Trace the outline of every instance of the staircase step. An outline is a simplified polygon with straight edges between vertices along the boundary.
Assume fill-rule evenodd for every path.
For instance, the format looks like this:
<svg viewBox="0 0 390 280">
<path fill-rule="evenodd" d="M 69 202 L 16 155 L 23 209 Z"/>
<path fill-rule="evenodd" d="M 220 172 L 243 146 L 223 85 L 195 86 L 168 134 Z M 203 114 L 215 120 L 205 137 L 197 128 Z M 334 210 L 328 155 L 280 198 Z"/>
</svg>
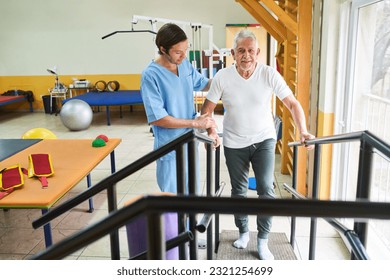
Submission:
<svg viewBox="0 0 390 280">
<path fill-rule="evenodd" d="M 250 232 L 250 240 L 246 249 L 238 249 L 232 246 L 233 242 L 237 239 L 239 234 L 237 230 L 223 230 L 220 235 L 220 241 L 218 251 L 216 257 L 217 260 L 259 260 L 257 249 L 257 232 Z M 287 237 L 285 233 L 270 232 L 269 237 L 269 241 L 268 243 L 270 251 L 274 254 L 275 260 L 297 260 L 297 258 L 292 247 L 289 242 Z"/>
</svg>

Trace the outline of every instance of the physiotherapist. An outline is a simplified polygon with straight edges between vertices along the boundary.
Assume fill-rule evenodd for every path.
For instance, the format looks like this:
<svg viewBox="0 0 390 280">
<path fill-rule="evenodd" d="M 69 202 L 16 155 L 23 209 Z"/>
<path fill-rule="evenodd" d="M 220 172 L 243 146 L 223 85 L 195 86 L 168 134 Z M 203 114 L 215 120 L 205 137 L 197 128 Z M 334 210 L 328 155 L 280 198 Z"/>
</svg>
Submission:
<svg viewBox="0 0 390 280">
<path fill-rule="evenodd" d="M 216 124 L 213 118 L 207 115 L 202 115 L 197 117 L 194 104 L 194 91 L 207 91 L 211 81 L 199 73 L 191 64 L 186 57 L 186 53 L 189 46 L 188 40 L 184 31 L 175 24 L 169 23 L 162 26 L 159 30 L 156 36 L 155 42 L 158 49 L 158 57 L 152 61 L 142 73 L 141 84 L 141 93 L 147 117 L 148 122 L 152 127 L 154 137 L 154 150 L 158 148 L 192 129 L 201 129 L 216 128 Z M 177 193 L 176 164 L 176 157 L 174 151 L 157 160 L 157 181 L 160 189 L 164 192 Z"/>
</svg>

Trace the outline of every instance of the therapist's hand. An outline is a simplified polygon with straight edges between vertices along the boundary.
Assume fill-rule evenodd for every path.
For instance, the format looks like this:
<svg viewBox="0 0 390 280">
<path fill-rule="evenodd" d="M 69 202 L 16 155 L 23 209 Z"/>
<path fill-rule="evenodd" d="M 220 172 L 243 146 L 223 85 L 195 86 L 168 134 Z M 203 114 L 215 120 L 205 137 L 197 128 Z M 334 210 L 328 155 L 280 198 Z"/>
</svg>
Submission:
<svg viewBox="0 0 390 280">
<path fill-rule="evenodd" d="M 215 120 L 211 117 L 208 116 L 208 114 L 204 114 L 202 115 L 201 115 L 195 119 L 195 128 L 202 129 L 216 128 L 217 126 Z"/>
</svg>

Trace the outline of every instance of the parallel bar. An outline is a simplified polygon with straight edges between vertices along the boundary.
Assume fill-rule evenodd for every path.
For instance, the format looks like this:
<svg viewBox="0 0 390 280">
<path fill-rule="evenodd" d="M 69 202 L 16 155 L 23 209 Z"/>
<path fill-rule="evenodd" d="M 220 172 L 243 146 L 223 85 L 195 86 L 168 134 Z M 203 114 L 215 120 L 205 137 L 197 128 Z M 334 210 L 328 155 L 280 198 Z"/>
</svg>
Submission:
<svg viewBox="0 0 390 280">
<path fill-rule="evenodd" d="M 185 152 L 184 145 L 181 145 L 176 148 L 176 165 L 177 187 L 177 192 L 179 195 L 183 195 L 185 191 L 186 181 L 185 172 L 186 168 L 185 159 L 185 155 L 184 157 Z M 184 213 L 179 213 L 178 216 L 178 233 L 182 233 L 182 232 L 186 231 L 186 214 Z M 183 260 L 186 259 L 186 244 L 181 244 L 179 247 L 179 259 Z"/>
<path fill-rule="evenodd" d="M 298 159 L 298 146 L 294 146 L 293 149 L 293 163 L 292 182 L 292 186 L 294 191 L 296 191 L 297 183 L 297 179 Z M 291 217 L 291 228 L 290 239 L 290 243 L 293 249 L 295 247 L 295 243 L 296 223 L 296 217 L 292 216 Z"/>
<path fill-rule="evenodd" d="M 197 225 L 195 228 L 200 232 L 202 233 L 205 232 L 208 227 L 210 222 L 211 222 L 213 214 L 211 213 L 207 213 L 205 214 L 204 214 L 201 220 Z M 214 196 L 216 197 L 220 197 L 224 188 L 225 184 L 226 183 L 221 183 L 221 185 L 220 187 L 217 191 Z"/>
<path fill-rule="evenodd" d="M 348 228 L 337 220 L 335 219 L 325 219 L 328 223 L 332 225 L 335 229 L 342 233 L 349 241 L 350 246 L 351 244 L 351 249 L 355 255 L 357 255 L 359 260 L 364 260 L 369 259 L 364 247 L 361 242 L 356 233 Z M 301 199 L 308 199 L 302 195 L 294 190 L 293 188 L 284 183 L 283 186 L 284 187 L 286 191 L 290 192 L 294 197 Z"/>
<path fill-rule="evenodd" d="M 373 155 L 373 148 L 366 140 L 366 138 L 362 138 L 361 141 L 359 159 L 359 166 L 358 168 L 356 198 L 358 200 L 368 200 L 371 188 L 371 180 Z M 357 234 L 363 245 L 366 246 L 367 242 L 367 235 L 368 227 L 367 223 L 359 222 L 354 222 L 354 230 Z M 352 255 L 352 259 L 356 259 L 353 253 Z"/>
<path fill-rule="evenodd" d="M 213 171 L 214 164 L 214 155 L 213 148 L 212 144 L 206 144 L 207 151 L 206 172 L 206 190 L 207 196 L 210 196 L 214 194 L 215 190 Z M 213 246 L 214 248 L 213 239 L 213 226 L 212 222 L 210 225 L 210 221 L 213 219 L 210 217 L 208 222 L 207 225 L 207 259 L 212 261 L 213 257 Z"/>
<path fill-rule="evenodd" d="M 165 230 L 163 219 L 161 214 L 153 211 L 148 213 L 147 218 L 148 230 L 147 234 L 148 240 L 148 259 L 153 260 L 164 260 L 165 258 L 166 247 L 163 234 Z"/>
<path fill-rule="evenodd" d="M 196 144 L 195 140 L 191 140 L 188 144 L 188 178 L 189 196 L 197 195 L 198 180 L 197 173 L 198 172 L 197 159 Z M 197 260 L 197 251 L 198 243 L 197 234 L 198 233 L 194 232 L 194 240 L 191 241 L 189 246 L 190 260 Z M 196 224 L 196 213 L 189 213 L 189 229 L 195 228 Z"/>
<path fill-rule="evenodd" d="M 110 233 L 111 256 L 113 260 L 120 260 L 120 251 L 119 238 L 119 234 L 118 229 L 114 230 Z M 108 211 L 109 213 L 113 212 L 117 210 L 117 201 L 116 186 L 114 183 L 111 187 L 107 188 L 107 193 Z"/>
<path fill-rule="evenodd" d="M 314 153 L 314 157 L 313 178 L 312 195 L 312 199 L 318 199 L 319 188 L 318 184 L 320 179 L 320 172 L 321 150 L 321 146 L 317 144 L 315 146 Z M 314 260 L 315 258 L 316 245 L 317 229 L 317 219 L 315 218 L 311 218 L 310 235 L 309 256 L 309 260 Z"/>
<path fill-rule="evenodd" d="M 219 145 L 216 149 L 215 154 L 215 159 L 216 157 L 215 164 L 215 185 L 216 191 L 219 191 L 221 187 L 220 186 L 220 151 L 221 147 Z M 215 224 L 214 246 L 215 245 L 214 251 L 215 253 L 218 251 L 219 239 L 219 214 L 215 214 L 214 216 Z"/>
<path fill-rule="evenodd" d="M 306 143 L 302 143 L 298 141 L 288 143 L 288 146 L 301 146 L 306 145 L 325 144 L 338 143 L 356 141 L 360 140 L 365 132 L 361 131 L 362 132 L 355 132 L 336 135 L 330 136 L 320 137 L 313 139 L 304 141 Z"/>
<path fill-rule="evenodd" d="M 346 238 L 349 240 L 349 244 L 351 244 L 352 253 L 355 258 L 359 260 L 368 260 L 369 258 L 369 256 L 367 254 L 363 244 L 361 242 L 358 235 L 354 232 L 353 231 L 349 231 L 345 233 Z"/>
<path fill-rule="evenodd" d="M 212 213 L 257 215 L 259 212 L 267 216 L 284 216 L 336 218 L 390 219 L 390 203 L 376 202 L 348 201 L 295 200 L 287 199 L 245 198 L 211 197 L 192 197 L 146 196 L 131 204 L 120 209 L 96 223 L 53 245 L 45 250 L 35 255 L 30 259 L 60 259 L 92 243 L 108 234 L 113 230 L 123 226 L 131 219 L 147 211 L 164 212 Z"/>
<path fill-rule="evenodd" d="M 111 232 L 110 236 L 111 254 L 111 258 L 114 260 L 120 260 L 120 251 L 119 232 L 118 230 Z M 107 197 L 109 213 L 110 212 L 117 210 L 117 199 L 116 184 L 113 184 L 112 186 L 107 189 Z M 111 174 L 115 173 L 116 168 L 115 163 L 115 155 L 114 151 L 110 153 L 111 169 Z M 88 199 L 91 203 L 92 199 L 92 198 Z"/>
<path fill-rule="evenodd" d="M 364 139 L 370 146 L 374 147 L 380 152 L 387 157 L 390 158 L 390 145 L 386 143 L 370 132 L 369 131 L 365 131 L 363 135 Z"/>
<path fill-rule="evenodd" d="M 32 225 L 35 229 L 41 226 L 73 208 L 93 196 L 108 188 L 107 187 L 116 183 L 136 172 L 140 169 L 146 166 L 172 151 L 175 150 L 176 146 L 186 143 L 195 137 L 199 137 L 192 131 L 190 131 L 154 151 L 149 153 L 113 174 L 107 177 L 99 182 L 91 188 L 85 191 L 68 201 L 53 208 L 47 213 L 33 222 Z M 213 141 L 209 137 L 209 141 Z"/>
</svg>

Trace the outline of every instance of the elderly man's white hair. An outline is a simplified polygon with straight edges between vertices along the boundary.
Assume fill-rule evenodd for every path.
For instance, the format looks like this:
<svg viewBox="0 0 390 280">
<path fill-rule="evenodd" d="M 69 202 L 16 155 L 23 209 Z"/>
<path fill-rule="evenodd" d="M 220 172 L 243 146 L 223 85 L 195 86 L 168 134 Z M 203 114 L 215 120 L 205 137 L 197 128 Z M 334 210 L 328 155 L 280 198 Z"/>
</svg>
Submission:
<svg viewBox="0 0 390 280">
<path fill-rule="evenodd" d="M 233 49 L 236 49 L 238 44 L 238 41 L 242 39 L 249 38 L 253 39 L 256 43 L 256 48 L 258 48 L 258 44 L 257 39 L 254 33 L 248 29 L 243 29 L 236 33 L 236 34 L 234 38 Z"/>
</svg>

